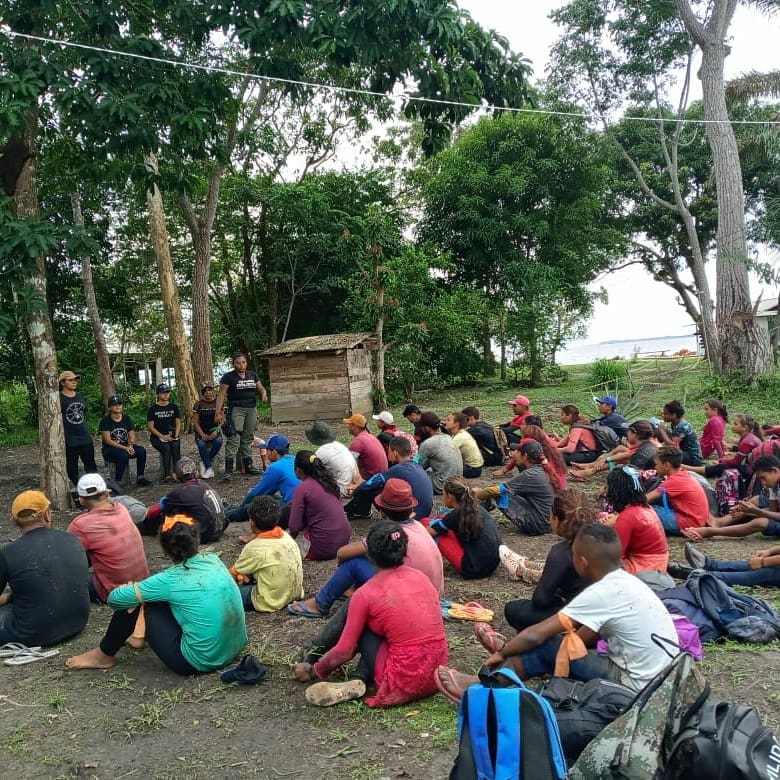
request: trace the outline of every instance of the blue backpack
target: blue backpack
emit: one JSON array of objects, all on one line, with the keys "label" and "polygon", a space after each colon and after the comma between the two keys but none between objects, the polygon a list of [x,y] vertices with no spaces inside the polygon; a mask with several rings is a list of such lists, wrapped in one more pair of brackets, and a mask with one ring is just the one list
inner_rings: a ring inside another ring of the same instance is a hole
[{"label": "blue backpack", "polygon": [[526,687],[514,672],[504,668],[492,672],[480,671],[480,682],[469,687],[465,692],[460,704],[458,716],[459,752],[449,776],[450,780],[563,780],[566,776],[566,763],[563,752],[558,725],[552,708],[546,700]]}]

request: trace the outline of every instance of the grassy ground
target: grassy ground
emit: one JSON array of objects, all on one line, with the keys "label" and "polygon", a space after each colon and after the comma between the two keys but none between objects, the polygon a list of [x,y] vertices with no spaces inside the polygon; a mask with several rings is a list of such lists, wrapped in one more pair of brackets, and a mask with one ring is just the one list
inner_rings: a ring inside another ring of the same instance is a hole
[{"label": "grassy ground", "polygon": [[[289,679],[289,663],[298,646],[318,629],[319,622],[280,614],[247,616],[252,652],[271,667],[270,677],[257,687],[225,686],[215,674],[184,680],[168,672],[149,651],[122,651],[117,668],[107,672],[66,673],[62,659],[96,645],[111,614],[106,607],[96,607],[84,634],[62,646],[60,657],[24,667],[0,667],[0,748],[3,778],[219,778],[236,777],[368,780],[383,778],[446,778],[455,750],[455,708],[440,696],[402,707],[373,711],[356,702],[322,711],[305,705],[302,686]],[[760,647],[727,643],[707,647],[703,667],[719,697],[755,705],[773,728],[780,728],[780,698],[774,681],[780,668],[780,643]],[[690,411],[689,418],[700,428],[702,402],[712,395],[705,372],[690,360],[640,363],[631,369],[631,388],[621,392],[621,404],[631,416],[658,414],[664,401],[678,397]],[[530,596],[529,587],[509,581],[501,570],[485,580],[466,582],[445,566],[447,597],[460,601],[477,600],[495,612],[497,629],[506,631],[502,607],[508,599]],[[483,409],[483,418],[497,422],[509,418],[507,400],[517,392],[515,387],[497,386],[422,394],[414,400],[443,414],[473,403]],[[587,367],[576,367],[560,385],[525,391],[548,424],[554,427],[560,404],[574,402],[589,414],[594,408],[590,396],[603,391],[589,379]],[[28,445],[0,449],[0,497],[7,507],[16,493],[37,483],[37,449]],[[447,624],[452,663],[463,670],[476,670],[485,656],[466,623]],[[721,396],[733,411],[753,411],[762,421],[775,419],[772,387],[761,391]],[[766,543],[759,538],[735,542],[709,541],[702,547],[709,556],[743,558]],[[504,541],[526,554],[542,559],[555,539],[551,536],[529,539],[502,524]],[[334,563],[304,562],[306,591],[312,594],[334,569]],[[216,547],[227,564],[238,556],[237,536],[245,529],[232,527]],[[215,483],[218,490],[232,502],[241,498],[252,481],[239,477],[229,484]],[[155,540],[145,540],[151,569],[158,570],[166,564]],[[304,444],[301,428],[284,427],[296,450]],[[6,521],[0,525],[0,544],[16,537]],[[147,504],[159,496],[159,487],[138,492]],[[57,526],[64,529],[75,513],[62,512],[57,516]],[[672,540],[672,558],[681,559],[681,542]],[[762,595],[780,605],[776,591],[760,591]],[[364,534],[368,523],[356,523],[355,536]],[[188,436],[184,449],[188,454],[195,450]]]}]

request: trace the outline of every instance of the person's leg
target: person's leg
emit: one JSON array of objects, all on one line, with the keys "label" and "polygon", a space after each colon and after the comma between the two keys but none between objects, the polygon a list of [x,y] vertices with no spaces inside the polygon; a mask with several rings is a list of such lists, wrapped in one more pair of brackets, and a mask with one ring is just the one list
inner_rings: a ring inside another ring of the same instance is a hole
[{"label": "person's leg", "polygon": [[338,608],[332,616],[328,618],[320,632],[301,649],[298,655],[298,661],[314,664],[321,659],[328,651],[338,643],[346,623],[348,611],[348,600]]},{"label": "person's leg", "polygon": [[74,486],[77,485],[79,477],[79,471],[78,466],[80,449],[77,447],[66,447],[65,451],[66,457],[66,472],[70,481]]},{"label": "person's leg", "polygon": [[[726,525],[693,529],[687,529],[682,533],[692,541],[696,541],[717,536],[723,537],[738,538],[745,537],[758,532],[765,533],[770,524],[769,518],[756,518],[746,521],[734,520],[732,517],[732,525]],[[717,518],[723,520],[726,518]]]},{"label": "person's leg", "polygon": [[174,672],[183,676],[190,676],[203,673],[191,665],[183,656],[181,650],[182,629],[176,620],[167,602],[147,602],[144,607],[146,623],[146,640],[148,645],[166,666]]},{"label": "person's leg", "polygon": [[95,454],[94,445],[91,440],[89,443],[82,446],[80,456],[84,466],[85,473],[97,473],[98,469],[95,460]]},{"label": "person's leg", "polygon": [[[553,674],[557,655],[562,639],[560,635],[550,639],[530,652],[524,653],[517,657],[519,663],[515,663],[515,668],[523,680]],[[585,682],[592,679],[604,679],[620,682],[619,670],[606,655],[602,655],[591,649],[586,656],[571,661],[568,677],[577,680]]]},{"label": "person's leg", "polygon": [[13,613],[13,608],[11,604],[7,604],[0,606],[0,645],[12,642],[17,642],[21,643],[18,638],[8,627],[10,625]]},{"label": "person's leg", "polygon": [[681,535],[675,512],[668,505],[652,505],[651,507],[656,513],[667,535],[673,535],[677,536]]},{"label": "person's leg", "polygon": [[361,679],[367,686],[375,681],[375,672],[377,665],[377,660],[380,656],[382,647],[385,642],[384,638],[366,627],[363,631],[358,641],[358,649],[360,653],[360,659],[351,676],[354,679]]},{"label": "person's leg", "polygon": [[[749,562],[712,561],[708,559],[706,569],[727,585],[760,586],[780,586],[780,567],[770,567],[754,569],[750,569]],[[742,564],[744,568],[731,568],[725,565],[730,563],[735,564]],[[710,568],[713,563],[720,564],[717,568]]]},{"label": "person's leg", "polygon": [[370,515],[373,504],[373,500],[381,491],[381,487],[374,491],[362,491],[351,498],[344,508],[346,514],[349,519],[360,518],[364,518]]},{"label": "person's leg", "polygon": [[224,513],[228,523],[247,522],[249,518],[248,511],[248,505],[239,505],[237,506],[229,506],[225,508]]},{"label": "person's leg", "polygon": [[255,431],[257,426],[257,412],[256,407],[244,408],[244,420],[241,432],[239,446],[239,457],[244,468],[244,472],[248,474],[257,473],[253,466],[251,444],[252,446]]},{"label": "person's leg", "polygon": [[221,436],[217,436],[213,441],[208,442],[209,448],[210,465],[212,465],[216,457],[220,451],[222,447],[223,443],[223,439]]},{"label": "person's leg", "polygon": [[574,464],[592,464],[598,457],[598,453],[594,451],[577,451],[569,453],[565,452],[562,454],[564,461],[567,466]]},{"label": "person's leg", "polygon": [[291,503],[288,503],[281,507],[279,519],[278,524],[282,529],[287,530],[289,525],[289,521],[291,510]]},{"label": "person's leg", "polygon": [[482,471],[482,467],[474,467],[468,466],[464,464],[463,471],[463,476],[468,479],[478,478],[481,477]]},{"label": "person's leg", "polygon": [[[226,437],[225,452],[226,461],[225,470],[226,474],[232,472],[235,461],[235,457],[239,447],[240,441],[240,434],[236,426],[236,420],[241,411],[241,407],[230,407],[228,411],[228,415],[233,431],[232,435]],[[243,424],[243,417],[238,423]]]},{"label": "person's leg", "polygon": [[251,583],[248,584],[240,585],[239,588],[241,595],[244,608],[245,611],[255,611],[255,608],[251,598],[252,592],[255,586]]},{"label": "person's leg", "polygon": [[181,458],[181,439],[175,439],[170,442],[171,473],[175,465]]},{"label": "person's leg", "polygon": [[73,669],[109,669],[116,665],[115,656],[133,632],[140,612],[140,607],[130,610],[118,610],[113,613],[106,632],[98,647],[76,656],[66,659],[66,667]]},{"label": "person's leg", "polygon": [[144,477],[147,459],[147,453],[146,448],[140,445],[136,444],[134,448],[136,463],[136,478],[138,480]]},{"label": "person's leg", "polygon": [[366,556],[361,556],[347,560],[341,564],[314,598],[318,610],[324,614],[328,613],[337,599],[346,593],[349,589],[360,586],[373,577],[376,572],[374,566]]},{"label": "person's leg", "polygon": [[[451,532],[433,537],[443,558],[449,561],[458,572],[462,574],[463,566],[464,548],[454,532]],[[427,528],[431,525],[431,518],[423,518],[419,521]]]},{"label": "person's leg", "polygon": [[505,606],[504,611],[505,618],[511,627],[519,632],[532,625],[534,625],[550,617],[558,611],[555,607],[548,610],[541,610],[534,608],[531,599],[520,599],[508,602]]},{"label": "person's leg", "polygon": [[209,446],[210,442],[207,442],[196,436],[195,441],[199,456],[205,470],[211,467],[212,460]]},{"label": "person's leg", "polygon": [[733,467],[723,464],[718,463],[705,466],[699,471],[697,466],[697,473],[702,473],[706,478],[719,477],[729,468],[733,468]]},{"label": "person's leg", "polygon": [[104,460],[115,465],[115,481],[121,484],[124,477],[125,471],[128,465],[130,457],[126,450],[122,450],[117,448],[104,448],[102,452]]},{"label": "person's leg", "polygon": [[509,496],[509,503],[508,507],[499,509],[510,521],[518,530],[528,535],[540,535],[549,531],[549,529],[542,529],[531,523],[527,520],[526,513],[530,510],[530,506],[524,498],[517,496]]}]

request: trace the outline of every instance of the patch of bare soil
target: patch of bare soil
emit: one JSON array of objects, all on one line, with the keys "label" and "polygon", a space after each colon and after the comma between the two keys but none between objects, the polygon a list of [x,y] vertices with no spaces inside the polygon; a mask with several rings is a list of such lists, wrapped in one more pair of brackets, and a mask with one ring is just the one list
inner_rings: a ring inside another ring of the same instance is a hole
[{"label": "patch of bare soil", "polygon": [[[320,621],[292,617],[285,612],[270,615],[248,614],[247,619],[252,652],[271,667],[270,676],[259,686],[246,687],[221,684],[217,673],[184,680],[165,669],[150,651],[122,650],[118,666],[107,672],[67,672],[63,659],[97,645],[111,615],[108,607],[94,607],[87,629],[79,637],[61,646],[59,657],[20,667],[0,666],[0,749],[3,778],[194,778],[235,777],[367,780],[382,778],[446,778],[455,752],[455,708],[440,696],[403,707],[375,711],[355,702],[325,710],[306,705],[302,686],[289,678],[289,664],[298,647],[321,627]],[[780,697],[776,684],[780,661],[780,644],[752,648],[729,643],[707,650],[703,664],[717,697],[754,704],[777,731],[780,724]],[[530,587],[509,581],[502,569],[486,580],[465,582],[452,570],[445,568],[448,598],[460,601],[476,600],[496,612],[496,629],[510,632],[502,616],[505,601],[530,595]],[[16,493],[37,486],[38,451],[32,445],[0,451],[0,501],[7,511]],[[447,623],[453,666],[476,671],[485,656],[466,623]],[[512,548],[542,560],[554,540],[552,536],[529,539],[502,525],[502,537]],[[710,556],[743,558],[767,543],[758,538],[740,542],[707,542],[703,547]],[[304,562],[307,595],[315,592],[335,568],[335,562]],[[236,476],[229,482],[212,481],[219,493],[232,502],[241,501],[254,478]],[[233,526],[215,547],[229,566],[240,550],[237,537],[247,529]],[[146,538],[146,551],[153,572],[167,565],[156,541]],[[138,498],[150,504],[165,492],[162,486],[137,490]],[[0,545],[17,537],[8,520],[0,524]],[[282,429],[297,450],[305,442],[299,429]],[[56,514],[56,526],[64,529],[76,513],[66,510]],[[364,534],[369,523],[355,523],[355,537]],[[673,541],[674,557],[681,560],[682,542]],[[150,453],[150,479],[155,477],[156,454]],[[190,437],[183,444],[186,454],[195,454]]]}]

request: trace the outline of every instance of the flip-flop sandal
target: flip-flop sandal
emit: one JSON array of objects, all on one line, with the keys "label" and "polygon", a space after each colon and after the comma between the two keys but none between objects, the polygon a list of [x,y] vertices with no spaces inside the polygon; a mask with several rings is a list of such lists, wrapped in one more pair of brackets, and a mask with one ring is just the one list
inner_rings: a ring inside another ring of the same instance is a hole
[{"label": "flip-flop sandal", "polygon": [[297,617],[314,618],[327,618],[326,614],[314,611],[305,606],[304,601],[295,601],[288,605],[287,606],[287,612]]},{"label": "flip-flop sandal", "polygon": [[[452,668],[444,666],[438,666],[434,672],[434,681],[437,688],[448,700],[459,705],[466,689],[461,689],[455,677],[456,673]],[[444,670],[453,686],[460,691],[460,696],[458,697],[445,688],[440,678],[440,670]]]},{"label": "flip-flop sandal", "polygon": [[26,652],[21,652],[14,656],[4,660],[4,664],[11,666],[18,666],[27,664],[59,655],[59,649],[42,650],[31,652],[32,648],[28,648]]},{"label": "flip-flop sandal", "polygon": [[41,646],[28,647],[20,643],[15,643],[11,642],[0,646],[0,658],[5,658],[12,657],[21,653],[41,651]]},{"label": "flip-flop sandal", "polygon": [[308,702],[316,706],[325,707],[364,697],[367,689],[364,682],[358,679],[340,683],[327,682],[327,681],[316,683],[308,687],[305,692],[305,697]]},{"label": "flip-flop sandal", "polygon": [[506,638],[495,630],[490,624],[477,622],[473,624],[473,633],[483,647],[492,654],[498,652],[506,643]]},{"label": "flip-flop sandal", "polygon": [[450,606],[447,612],[447,616],[451,619],[453,619],[490,623],[494,620],[494,612],[484,607],[477,602],[469,602],[465,604],[454,603]]}]

